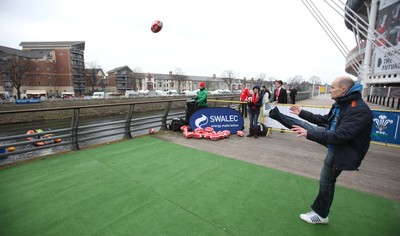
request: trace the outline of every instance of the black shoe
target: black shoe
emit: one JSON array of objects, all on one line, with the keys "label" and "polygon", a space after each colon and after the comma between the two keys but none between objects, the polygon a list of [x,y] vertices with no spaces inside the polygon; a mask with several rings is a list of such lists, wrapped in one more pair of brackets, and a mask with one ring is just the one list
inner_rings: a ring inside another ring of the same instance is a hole
[{"label": "black shoe", "polygon": [[275,106],[275,107],[271,109],[269,113],[269,117],[273,117],[272,118],[279,113],[280,113],[280,112],[277,106]]}]

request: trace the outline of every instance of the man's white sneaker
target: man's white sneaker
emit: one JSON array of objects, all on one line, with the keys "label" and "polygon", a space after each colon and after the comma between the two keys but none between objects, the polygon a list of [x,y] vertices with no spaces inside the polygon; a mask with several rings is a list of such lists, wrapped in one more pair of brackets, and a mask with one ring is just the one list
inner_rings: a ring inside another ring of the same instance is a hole
[{"label": "man's white sneaker", "polygon": [[328,224],[329,220],[329,217],[323,218],[316,213],[317,212],[312,211],[304,214],[300,214],[300,218],[305,221],[312,224]]}]

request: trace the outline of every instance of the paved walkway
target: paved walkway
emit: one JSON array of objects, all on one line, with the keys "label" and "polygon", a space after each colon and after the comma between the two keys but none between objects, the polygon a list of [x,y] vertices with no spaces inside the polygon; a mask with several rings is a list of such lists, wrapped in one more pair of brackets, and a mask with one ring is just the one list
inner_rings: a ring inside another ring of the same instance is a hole
[{"label": "paved walkway", "polygon": [[[304,138],[296,138],[294,134],[289,132],[281,133],[278,131],[273,131],[271,135],[267,137],[261,137],[257,139],[244,137],[242,138],[233,135],[228,139],[216,141],[191,139],[185,139],[180,132],[159,132],[157,135],[159,138],[190,147],[210,152],[279,170],[316,179],[319,179],[320,172],[327,149],[323,146],[310,141]],[[380,145],[372,144],[360,168],[360,171],[344,171],[337,181],[338,185],[365,192],[391,199],[400,200],[400,149],[396,147],[388,147]],[[329,94],[298,102],[299,104],[319,106],[329,106],[333,103]],[[371,109],[386,109],[383,107],[372,104]],[[315,191],[318,192],[318,186],[316,185]]]}]

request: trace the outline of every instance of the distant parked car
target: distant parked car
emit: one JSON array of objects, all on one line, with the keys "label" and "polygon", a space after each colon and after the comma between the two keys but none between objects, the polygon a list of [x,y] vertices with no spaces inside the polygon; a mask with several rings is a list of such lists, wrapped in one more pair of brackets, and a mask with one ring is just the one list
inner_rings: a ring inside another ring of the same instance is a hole
[{"label": "distant parked car", "polygon": [[187,96],[196,96],[198,91],[200,90],[196,90],[194,91],[184,91],[183,93]]},{"label": "distant parked car", "polygon": [[211,96],[212,95],[216,95],[224,93],[222,89],[216,89],[218,90],[210,91]]},{"label": "distant parked car", "polygon": [[105,97],[105,92],[94,92],[92,96],[92,99],[104,99]]},{"label": "distant parked car", "polygon": [[138,92],[140,93],[138,94],[147,95],[149,94],[149,90],[139,90]]},{"label": "distant parked car", "polygon": [[175,90],[170,90],[166,92],[168,93],[167,94],[170,96],[179,96],[180,94]]},{"label": "distant parked car", "polygon": [[129,90],[125,92],[125,97],[130,98],[134,97],[138,97],[142,95],[140,93],[136,91]]},{"label": "distant parked car", "polygon": [[115,92],[109,92],[105,94],[105,98],[108,99],[117,98],[121,98],[122,96],[122,94]]},{"label": "distant parked car", "polygon": [[161,90],[155,90],[156,94],[156,96],[166,96],[169,94],[165,91]]},{"label": "distant parked car", "polygon": [[73,98],[75,96],[74,92],[62,92],[61,94],[61,98],[68,98],[66,99],[70,98]]}]

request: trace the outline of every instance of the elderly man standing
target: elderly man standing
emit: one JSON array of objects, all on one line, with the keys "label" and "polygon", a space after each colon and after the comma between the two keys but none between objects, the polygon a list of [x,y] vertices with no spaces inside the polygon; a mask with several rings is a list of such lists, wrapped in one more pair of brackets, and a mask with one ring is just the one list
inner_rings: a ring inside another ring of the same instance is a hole
[{"label": "elderly man standing", "polygon": [[318,126],[314,126],[308,123],[292,117],[283,114],[275,107],[270,110],[269,116],[297,133],[297,137],[303,137],[321,144],[327,147],[328,151],[321,171],[319,192],[311,207],[312,211],[300,215],[301,219],[312,224],[327,224],[329,221],[328,217],[334,196],[336,180],[343,170],[357,170],[366,154],[369,148],[373,121],[373,115],[369,107],[363,100],[361,94],[362,88],[362,84],[354,84],[354,82],[349,76],[340,76],[333,81],[330,92],[331,98],[335,101],[329,113],[325,115],[319,115],[303,110],[297,106],[290,107],[290,112]]}]

